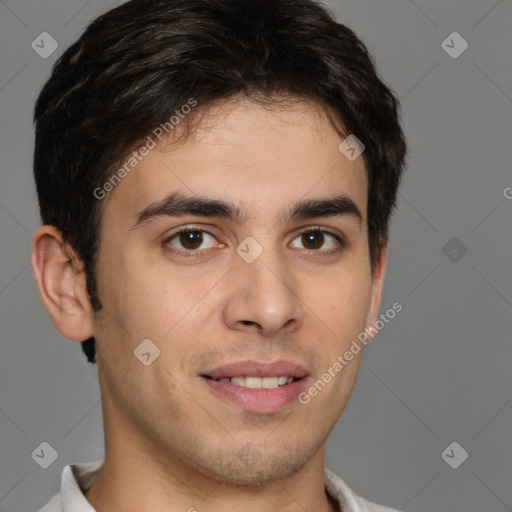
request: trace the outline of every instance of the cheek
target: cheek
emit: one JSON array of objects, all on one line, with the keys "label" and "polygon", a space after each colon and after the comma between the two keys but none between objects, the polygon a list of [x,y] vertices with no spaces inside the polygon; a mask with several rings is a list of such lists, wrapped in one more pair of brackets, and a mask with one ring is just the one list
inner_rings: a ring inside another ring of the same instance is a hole
[{"label": "cheek", "polygon": [[159,337],[170,329],[179,316],[180,304],[179,298],[182,291],[178,281],[173,279],[163,278],[160,272],[152,266],[141,261],[121,256],[121,250],[118,258],[113,258],[103,266],[98,275],[98,280],[100,284],[100,299],[106,310],[112,314],[113,320],[137,339]]},{"label": "cheek", "polygon": [[[118,341],[113,350],[120,356],[119,351],[125,351],[124,357],[133,358],[133,351],[144,339],[149,339],[160,349],[159,362],[167,367],[177,371],[186,354],[198,348],[199,340],[205,339],[204,333],[209,331],[209,327],[219,319],[218,301],[214,291],[209,291],[220,278],[215,275],[192,279],[177,275],[164,268],[149,267],[145,268],[139,265],[125,266],[119,265],[115,275],[110,277],[111,290],[107,292],[108,301],[105,306],[118,321],[109,320],[114,336]],[[124,350],[128,340],[130,350]]]},{"label": "cheek", "polygon": [[365,326],[365,320],[371,304],[372,287],[370,278],[363,272],[355,269],[347,272],[340,272],[325,279],[315,281],[310,289],[314,291],[310,294],[311,302],[316,305],[314,309],[332,330],[337,340],[346,340],[350,337],[358,334]]}]

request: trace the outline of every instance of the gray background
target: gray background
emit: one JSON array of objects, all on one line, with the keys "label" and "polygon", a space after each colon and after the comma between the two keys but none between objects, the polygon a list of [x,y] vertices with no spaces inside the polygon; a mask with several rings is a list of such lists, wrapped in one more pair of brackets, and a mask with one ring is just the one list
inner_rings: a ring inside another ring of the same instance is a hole
[{"label": "gray background", "polygon": [[[391,229],[389,264],[381,311],[400,301],[404,308],[366,349],[359,378],[349,404],[329,441],[326,464],[364,497],[396,508],[420,512],[434,511],[493,512],[512,510],[512,445],[510,431],[512,415],[511,329],[512,287],[511,201],[504,193],[512,184],[510,165],[512,154],[512,3],[504,0],[414,0],[331,0],[328,4],[339,20],[357,31],[375,57],[381,75],[401,99],[403,118],[410,151],[408,166]],[[1,38],[0,119],[0,168],[0,315],[1,327],[0,388],[0,509],[4,512],[36,511],[59,490],[61,470],[65,464],[100,459],[103,455],[102,415],[95,367],[86,362],[79,345],[58,336],[40,303],[29,265],[30,239],[39,222],[31,165],[33,147],[32,110],[37,94],[48,77],[51,65],[67,46],[76,40],[91,19],[121,2],[88,0],[0,1]],[[57,40],[60,48],[45,60],[31,49],[31,42],[45,30]],[[48,469],[39,468],[30,455],[43,440],[49,442],[60,454]],[[452,469],[440,455],[455,440],[470,454],[458,469]],[[467,50],[455,60],[440,45],[455,30],[470,44]],[[468,249],[462,258],[443,246],[454,236]]]}]

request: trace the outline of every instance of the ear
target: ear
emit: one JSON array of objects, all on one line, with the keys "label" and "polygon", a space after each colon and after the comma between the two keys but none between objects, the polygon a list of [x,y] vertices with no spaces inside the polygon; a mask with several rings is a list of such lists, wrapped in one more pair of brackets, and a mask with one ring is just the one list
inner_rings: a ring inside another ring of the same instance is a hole
[{"label": "ear", "polygon": [[[375,263],[372,279],[372,293],[370,306],[366,321],[366,327],[375,326],[375,322],[377,321],[380,309],[382,291],[386,272],[387,252],[387,246],[388,240],[386,237],[381,243],[380,253]],[[374,338],[375,335],[372,328],[368,337],[368,341]]]},{"label": "ear", "polygon": [[83,270],[83,265],[69,245],[65,243],[59,230],[53,226],[43,225],[36,230],[32,240],[31,263],[36,282],[41,300],[54,326],[62,336],[71,340],[82,341],[92,337],[94,316],[86,289],[85,274]]}]

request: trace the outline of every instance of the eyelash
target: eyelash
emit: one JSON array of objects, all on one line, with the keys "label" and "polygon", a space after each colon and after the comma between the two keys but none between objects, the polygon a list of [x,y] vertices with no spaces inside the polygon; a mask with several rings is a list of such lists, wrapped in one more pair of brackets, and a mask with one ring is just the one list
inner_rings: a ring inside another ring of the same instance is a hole
[{"label": "eyelash", "polygon": [[[182,233],[191,232],[200,232],[205,233],[215,238],[215,236],[206,230],[192,227],[183,227],[168,237],[162,242],[162,246],[167,250],[178,256],[181,256],[189,258],[199,258],[215,249],[197,250],[188,250],[186,251],[174,248],[170,250],[168,245],[170,241],[177,237]],[[310,249],[304,249],[308,252],[318,253],[319,256],[327,257],[341,252],[345,249],[346,244],[343,238],[337,234],[331,231],[318,227],[312,226],[314,227],[309,227],[300,232],[294,239],[294,240],[306,233],[310,232],[327,234],[333,237],[338,242],[339,246],[336,248],[329,251],[325,251]]]}]

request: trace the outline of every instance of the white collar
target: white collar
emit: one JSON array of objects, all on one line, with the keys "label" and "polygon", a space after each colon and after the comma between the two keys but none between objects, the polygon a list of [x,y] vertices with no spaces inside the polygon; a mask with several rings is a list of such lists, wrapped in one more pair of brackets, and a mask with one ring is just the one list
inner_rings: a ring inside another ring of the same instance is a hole
[{"label": "white collar", "polygon": [[[61,492],[53,497],[51,501],[38,512],[96,512],[86,499],[83,493],[89,488],[97,477],[103,465],[103,459],[93,462],[72,464],[66,465],[62,473],[61,486]],[[391,509],[379,506],[362,498],[354,493],[343,480],[325,467],[324,474],[325,490],[338,504],[342,512],[397,512]]]}]

